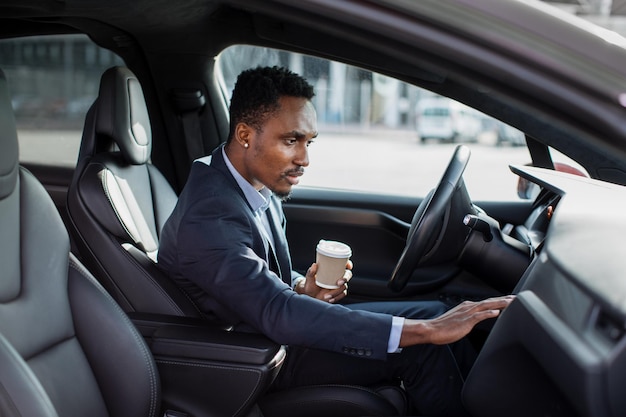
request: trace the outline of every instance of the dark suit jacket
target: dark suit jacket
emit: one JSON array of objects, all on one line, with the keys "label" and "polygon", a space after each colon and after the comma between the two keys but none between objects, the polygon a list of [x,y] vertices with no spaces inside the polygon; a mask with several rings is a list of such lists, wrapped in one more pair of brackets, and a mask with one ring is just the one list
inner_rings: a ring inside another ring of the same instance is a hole
[{"label": "dark suit jacket", "polygon": [[351,355],[385,359],[392,318],[390,315],[354,310],[320,301],[311,297],[297,294],[291,287],[292,268],[284,230],[285,221],[280,201],[273,197],[268,214],[274,234],[276,250],[272,250],[258,226],[251,208],[236,181],[226,166],[221,146],[213,153],[210,167],[200,162],[193,163],[187,183],[179,197],[178,204],[163,228],[158,257],[158,265],[189,294],[206,314],[234,325],[245,323],[280,344],[289,344],[341,352]]}]

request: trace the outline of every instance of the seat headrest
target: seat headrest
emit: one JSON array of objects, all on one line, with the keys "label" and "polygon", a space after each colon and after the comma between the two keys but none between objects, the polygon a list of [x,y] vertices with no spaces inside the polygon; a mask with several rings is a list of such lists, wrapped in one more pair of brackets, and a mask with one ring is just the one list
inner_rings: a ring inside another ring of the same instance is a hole
[{"label": "seat headrest", "polygon": [[17,181],[19,166],[19,158],[17,134],[15,120],[8,88],[8,84],[4,72],[0,69],[0,200],[11,194],[15,188]]},{"label": "seat headrest", "polygon": [[102,75],[97,103],[98,108],[96,116],[95,126],[96,134],[109,136],[116,142],[124,158],[131,164],[140,165],[149,161],[151,150],[151,127],[144,96],[140,83],[131,71],[124,67],[114,67],[109,69]]}]

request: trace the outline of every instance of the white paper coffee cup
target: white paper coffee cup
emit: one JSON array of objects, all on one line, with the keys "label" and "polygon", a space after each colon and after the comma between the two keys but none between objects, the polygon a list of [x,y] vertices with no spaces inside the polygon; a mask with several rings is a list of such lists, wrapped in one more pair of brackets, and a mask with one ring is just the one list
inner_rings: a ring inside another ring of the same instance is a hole
[{"label": "white paper coffee cup", "polygon": [[316,284],[320,287],[327,289],[334,289],[338,288],[337,281],[344,276],[347,262],[352,255],[351,248],[346,244],[338,241],[320,240],[316,248],[316,261],[317,265]]}]

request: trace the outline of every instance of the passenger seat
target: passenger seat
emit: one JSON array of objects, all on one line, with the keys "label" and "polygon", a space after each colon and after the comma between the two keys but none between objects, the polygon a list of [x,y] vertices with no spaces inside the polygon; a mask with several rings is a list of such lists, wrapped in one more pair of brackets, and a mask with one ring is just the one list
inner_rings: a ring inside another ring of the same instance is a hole
[{"label": "passenger seat", "polygon": [[5,77],[0,69],[0,264],[2,269],[0,283],[0,416],[64,417],[81,416],[158,417],[161,406],[161,387],[155,362],[144,340],[119,307],[70,252],[69,237],[56,208],[46,190],[30,172],[19,166],[17,134]]},{"label": "passenger seat", "polygon": [[83,262],[126,312],[156,313],[181,316],[201,317],[200,312],[186,294],[157,268],[155,263],[161,229],[177,202],[177,195],[160,171],[150,163],[152,141],[150,121],[142,89],[138,80],[127,67],[112,67],[102,75],[98,97],[87,114],[76,170],[68,192],[68,208],[71,230]]}]

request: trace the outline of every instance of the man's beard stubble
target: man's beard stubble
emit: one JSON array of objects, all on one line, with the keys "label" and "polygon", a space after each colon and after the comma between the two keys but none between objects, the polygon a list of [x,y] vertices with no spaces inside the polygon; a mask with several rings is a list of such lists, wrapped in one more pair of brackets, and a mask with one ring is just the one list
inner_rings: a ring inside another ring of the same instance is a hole
[{"label": "man's beard stubble", "polygon": [[275,196],[279,198],[282,202],[286,202],[291,196],[292,192],[290,191],[288,192],[273,192]]},{"label": "man's beard stubble", "polygon": [[[286,171],[280,176],[283,178],[296,174],[301,177],[304,173],[304,168],[300,166],[300,167]],[[292,192],[291,190],[287,192],[283,192],[274,190],[271,190],[274,194],[277,197],[283,202],[287,201],[291,196]]]}]

